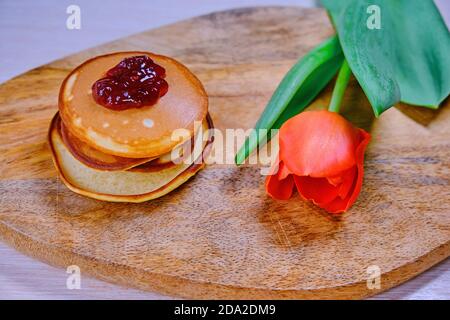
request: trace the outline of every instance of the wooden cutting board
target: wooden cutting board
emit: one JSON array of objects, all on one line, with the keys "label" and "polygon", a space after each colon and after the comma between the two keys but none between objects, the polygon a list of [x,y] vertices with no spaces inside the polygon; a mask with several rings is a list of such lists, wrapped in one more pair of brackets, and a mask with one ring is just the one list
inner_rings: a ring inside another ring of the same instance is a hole
[{"label": "wooden cutting board", "polygon": [[[218,129],[252,127],[281,78],[295,61],[333,32],[326,14],[322,9],[278,8],[241,9],[211,14],[143,33],[100,46],[35,69],[0,86],[0,238],[19,250],[51,264],[63,267],[78,265],[83,273],[120,284],[188,298],[360,298],[375,294],[410,279],[450,255],[450,107],[448,101],[437,111],[407,106],[392,108],[375,120],[369,105],[354,79],[346,93],[344,114],[349,120],[371,132],[373,140],[367,152],[365,182],[359,199],[350,211],[338,219],[297,198],[287,202],[274,201],[266,196],[258,166],[237,167],[230,165],[211,165],[179,189],[158,200],[140,204],[121,204],[96,201],[72,193],[58,180],[46,141],[47,127],[57,108],[57,95],[61,81],[72,68],[95,55],[124,50],[146,50],[172,56],[189,66],[203,82],[210,96],[210,112]],[[368,289],[367,280],[378,267],[381,273],[381,288]],[[327,106],[331,91],[328,87],[315,102],[313,108]]]}]

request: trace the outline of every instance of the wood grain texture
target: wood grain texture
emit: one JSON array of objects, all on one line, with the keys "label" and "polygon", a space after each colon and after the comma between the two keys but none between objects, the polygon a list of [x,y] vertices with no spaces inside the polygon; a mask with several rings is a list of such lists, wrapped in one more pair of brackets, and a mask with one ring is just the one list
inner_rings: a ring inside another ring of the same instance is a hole
[{"label": "wood grain texture", "polygon": [[[366,156],[366,176],[361,196],[350,212],[337,219],[298,198],[288,202],[273,201],[265,195],[262,178],[257,167],[209,166],[190,182],[164,198],[143,204],[116,204],[96,201],[73,194],[62,185],[56,175],[45,140],[48,123],[56,110],[58,87],[69,70],[94,55],[121,50],[148,50],[175,57],[190,67],[203,82],[210,97],[210,111],[217,128],[251,128],[279,81],[295,60],[333,32],[325,12],[319,9],[262,8],[229,11],[208,15],[147,32],[98,47],[33,70],[0,86],[0,189],[0,237],[15,248],[56,266],[79,265],[84,272],[111,282],[183,297],[200,298],[360,298],[375,294],[407,280],[450,255],[450,191],[449,184],[450,162],[450,109],[448,99],[438,112],[408,107],[394,108],[374,120],[369,104],[354,80],[344,99],[344,114],[357,125],[371,132],[373,139]],[[369,290],[366,285],[367,266],[378,265],[382,272],[381,289]],[[323,107],[329,101],[331,88],[327,88],[313,104],[313,108]]]},{"label": "wood grain texture", "polygon": [[[172,297],[149,291],[145,291],[104,282],[88,276],[81,269],[81,290],[69,290],[65,284],[69,276],[64,268],[53,267],[27,256],[0,242],[0,269],[0,300],[9,299],[62,299],[66,300],[83,299],[174,299]],[[411,280],[391,289],[370,298],[371,299],[450,299],[448,270],[450,270],[450,259],[447,259]]]}]

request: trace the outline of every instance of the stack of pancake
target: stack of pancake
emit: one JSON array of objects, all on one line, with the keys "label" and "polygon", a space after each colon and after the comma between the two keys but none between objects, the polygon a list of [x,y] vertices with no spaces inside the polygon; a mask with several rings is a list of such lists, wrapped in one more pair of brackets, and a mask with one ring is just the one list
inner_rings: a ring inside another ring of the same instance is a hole
[{"label": "stack of pancake", "polygon": [[[59,97],[59,111],[52,120],[49,131],[49,141],[55,165],[63,181],[69,189],[77,193],[100,200],[124,202],[142,202],[162,196],[173,190],[189,179],[204,166],[203,160],[211,148],[213,125],[208,113],[208,98],[200,81],[182,64],[171,58],[146,52],[120,52],[93,58],[85,62],[70,73],[61,86]],[[92,95],[92,85],[109,70],[126,58],[146,54],[157,64],[164,68],[169,89],[154,105],[117,111],[106,108],[96,102]],[[174,136],[173,132],[184,133]]]}]

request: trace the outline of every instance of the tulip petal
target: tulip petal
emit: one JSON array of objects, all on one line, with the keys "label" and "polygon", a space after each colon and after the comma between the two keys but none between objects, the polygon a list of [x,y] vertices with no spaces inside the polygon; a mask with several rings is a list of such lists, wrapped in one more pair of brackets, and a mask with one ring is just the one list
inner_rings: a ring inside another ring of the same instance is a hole
[{"label": "tulip petal", "polygon": [[348,195],[351,190],[351,189],[354,184],[355,174],[356,176],[357,171],[356,167],[353,167],[345,172],[342,176],[342,182],[340,185],[339,192],[339,196],[341,199],[345,199]]},{"label": "tulip petal", "polygon": [[343,180],[342,176],[335,176],[333,177],[327,177],[328,182],[334,186],[338,186],[338,185],[342,184]]},{"label": "tulip petal", "polygon": [[339,187],[334,186],[328,182],[327,178],[316,178],[305,176],[294,176],[295,184],[299,193],[304,199],[313,201],[317,205],[321,206],[326,204],[330,202],[338,196],[339,191]]},{"label": "tulip petal", "polygon": [[339,197],[337,197],[331,202],[321,207],[330,213],[342,213],[346,211],[350,206],[349,203],[349,199],[343,199]]},{"label": "tulip petal", "polygon": [[361,190],[363,180],[364,170],[363,164],[364,160],[364,153],[371,138],[369,133],[359,128],[359,134],[360,142],[355,152],[356,156],[357,166],[356,179],[354,179],[352,187],[349,193],[348,197],[344,198],[338,197],[323,207],[326,210],[331,213],[339,213],[347,211],[355,202]]},{"label": "tulip petal", "polygon": [[352,124],[339,114],[325,110],[302,112],[301,113],[285,122],[281,128],[279,133],[280,149],[280,157],[292,173],[298,176],[323,177],[330,177],[337,176],[346,170],[356,165],[355,150],[358,144],[358,129],[354,128]]},{"label": "tulip petal", "polygon": [[287,168],[281,160],[280,162],[275,164],[272,168],[272,174],[266,177],[266,191],[272,198],[280,200],[286,200],[290,198],[292,194],[294,186],[294,182],[293,177],[290,173]]}]

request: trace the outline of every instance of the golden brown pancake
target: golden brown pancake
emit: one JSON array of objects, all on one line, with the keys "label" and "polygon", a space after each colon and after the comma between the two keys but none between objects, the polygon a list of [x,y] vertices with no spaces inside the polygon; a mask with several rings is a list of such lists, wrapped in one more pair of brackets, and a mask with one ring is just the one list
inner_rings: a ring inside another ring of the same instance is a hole
[{"label": "golden brown pancake", "polygon": [[[206,144],[212,139],[211,135],[207,141],[201,141],[202,148],[198,150],[193,147],[196,141],[197,135],[191,139],[191,140],[176,148],[176,156],[173,161],[171,153],[166,154],[160,157],[155,159],[133,167],[126,170],[136,172],[155,172],[175,166],[182,161],[188,157],[198,158],[201,154],[206,146]],[[202,125],[202,134],[205,134],[205,132],[213,133],[207,130],[212,130],[213,126],[212,120],[208,113]]]},{"label": "golden brown pancake", "polygon": [[[115,171],[127,170],[136,167],[137,170],[153,171],[157,171],[162,168],[167,168],[174,165],[177,160],[173,161],[172,156],[173,150],[170,152],[157,158],[128,158],[111,155],[93,148],[89,145],[79,139],[69,132],[63,122],[60,121],[59,114],[57,121],[60,122],[61,129],[61,136],[64,144],[68,148],[72,155],[85,165],[94,169],[102,170]],[[192,138],[181,145],[175,148],[178,152],[178,158],[184,155],[188,156],[191,151],[195,137]],[[206,118],[203,122],[203,131],[208,130],[208,121]]]},{"label": "golden brown pancake", "polygon": [[57,122],[60,122],[61,135],[63,142],[73,156],[86,165],[94,169],[115,171],[122,170],[126,170],[135,166],[151,161],[153,158],[126,158],[107,154],[92,147],[79,139],[69,132],[63,123],[59,121],[59,114]]},{"label": "golden brown pancake", "polygon": [[[107,154],[127,158],[154,158],[171,151],[174,147],[182,142],[171,139],[172,132],[177,129],[187,129],[191,134],[189,138],[194,135],[194,121],[202,122],[206,116],[208,107],[208,101],[206,93],[200,81],[182,64],[171,58],[147,52],[119,52],[93,58],[85,62],[71,72],[63,82],[59,96],[59,109],[62,120],[70,133],[94,149],[101,151]],[[166,69],[166,80],[169,85],[168,92],[153,105],[119,111],[114,111],[96,103],[92,95],[91,88],[94,82],[103,77],[108,70],[115,66],[122,60],[137,55],[147,55],[156,63]],[[118,160],[114,158],[113,163]]]},{"label": "golden brown pancake", "polygon": [[[167,168],[163,168],[157,171],[106,171],[98,170],[88,167],[71,154],[70,150],[65,145],[61,136],[61,124],[57,113],[51,123],[49,130],[49,142],[52,152],[54,163],[60,175],[62,180],[69,189],[79,194],[101,200],[120,202],[142,202],[160,197],[175,189],[190,178],[204,166],[204,162],[196,160],[189,163],[183,163]],[[210,136],[200,156],[205,159],[210,150],[212,142],[212,130],[209,130]],[[212,123],[209,118],[208,124],[212,128]]]}]

